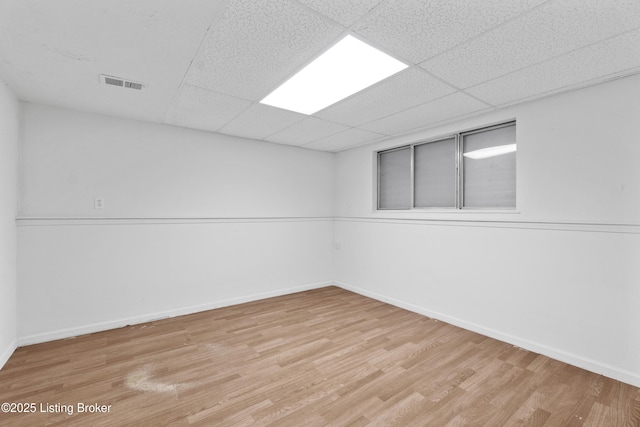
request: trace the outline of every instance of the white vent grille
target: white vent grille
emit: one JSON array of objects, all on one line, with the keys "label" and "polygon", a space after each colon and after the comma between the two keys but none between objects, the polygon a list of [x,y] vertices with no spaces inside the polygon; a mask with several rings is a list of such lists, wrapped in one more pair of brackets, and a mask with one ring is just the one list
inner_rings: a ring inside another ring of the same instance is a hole
[{"label": "white vent grille", "polygon": [[116,86],[130,89],[139,90],[143,90],[145,87],[144,83],[136,82],[117,77],[105,75],[100,75],[101,80],[105,85]]},{"label": "white vent grille", "polygon": [[139,90],[142,90],[144,86],[140,83],[131,82],[129,81],[125,81],[125,87],[128,88]]}]

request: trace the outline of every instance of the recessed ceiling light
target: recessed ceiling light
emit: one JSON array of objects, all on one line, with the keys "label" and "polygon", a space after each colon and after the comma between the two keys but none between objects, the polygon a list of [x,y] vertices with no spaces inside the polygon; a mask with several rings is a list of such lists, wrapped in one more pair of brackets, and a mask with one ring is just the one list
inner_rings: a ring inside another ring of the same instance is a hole
[{"label": "recessed ceiling light", "polygon": [[408,67],[406,64],[374,48],[351,35],[349,34],[259,102],[269,105],[310,115],[394,74]]},{"label": "recessed ceiling light", "polygon": [[479,159],[483,159],[497,156],[510,153],[516,151],[516,144],[507,144],[509,145],[504,145],[485,148],[465,153],[462,155],[474,160]]}]

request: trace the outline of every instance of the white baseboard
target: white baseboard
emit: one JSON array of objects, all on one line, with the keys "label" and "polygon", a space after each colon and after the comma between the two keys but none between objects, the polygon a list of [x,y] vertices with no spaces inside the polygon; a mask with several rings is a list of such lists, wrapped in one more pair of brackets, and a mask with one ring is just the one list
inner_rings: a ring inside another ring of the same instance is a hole
[{"label": "white baseboard", "polygon": [[522,348],[583,369],[635,386],[640,388],[640,374],[619,368],[558,349],[550,347],[515,336],[461,319],[430,310],[426,308],[370,291],[346,283],[335,281],[334,285],[349,291],[387,303],[398,307],[466,329]]},{"label": "white baseboard", "polygon": [[17,347],[17,341],[15,338],[9,345],[0,355],[0,369],[2,369],[11,356],[16,349]]},{"label": "white baseboard", "polygon": [[35,334],[19,337],[17,341],[19,346],[23,346],[51,341],[60,339],[64,339],[97,332],[168,318],[200,312],[233,305],[274,297],[330,286],[334,285],[334,281],[327,281],[287,288],[240,297],[216,301],[169,310],[103,322],[90,324],[71,328],[57,330],[39,334]]}]

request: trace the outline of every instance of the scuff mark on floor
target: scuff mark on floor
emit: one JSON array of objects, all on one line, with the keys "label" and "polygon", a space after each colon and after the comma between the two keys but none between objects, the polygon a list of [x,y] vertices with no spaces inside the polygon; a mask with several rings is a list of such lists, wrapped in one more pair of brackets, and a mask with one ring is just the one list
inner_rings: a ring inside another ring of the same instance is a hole
[{"label": "scuff mark on floor", "polygon": [[224,351],[226,348],[226,347],[220,344],[213,343],[209,343],[204,345],[205,349],[209,351],[216,352]]},{"label": "scuff mark on floor", "polygon": [[176,383],[178,384],[165,383],[153,379],[153,369],[152,365],[146,365],[134,371],[127,376],[125,384],[127,388],[138,391],[165,393],[176,393],[177,390],[181,388],[187,388],[192,385],[189,383]]}]

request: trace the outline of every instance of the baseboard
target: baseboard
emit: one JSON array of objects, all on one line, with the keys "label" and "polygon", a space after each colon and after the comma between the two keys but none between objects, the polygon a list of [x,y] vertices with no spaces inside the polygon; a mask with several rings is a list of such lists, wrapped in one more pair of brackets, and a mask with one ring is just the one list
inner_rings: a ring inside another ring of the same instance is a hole
[{"label": "baseboard", "polygon": [[23,346],[57,340],[70,338],[78,336],[132,325],[210,310],[244,303],[279,296],[325,287],[334,285],[333,281],[321,282],[286,288],[229,299],[216,301],[169,310],[125,318],[104,322],[96,323],[38,334],[29,335],[18,338],[17,342],[19,346]]},{"label": "baseboard", "polygon": [[9,345],[0,355],[0,368],[1,370],[12,355],[16,349],[17,347],[17,341],[15,338]]},{"label": "baseboard", "polygon": [[522,348],[583,369],[635,386],[640,388],[640,375],[636,373],[619,368],[558,349],[550,347],[480,325],[403,301],[370,291],[346,283],[335,281],[334,285],[349,291],[368,297],[432,318],[440,320],[445,322]]}]

